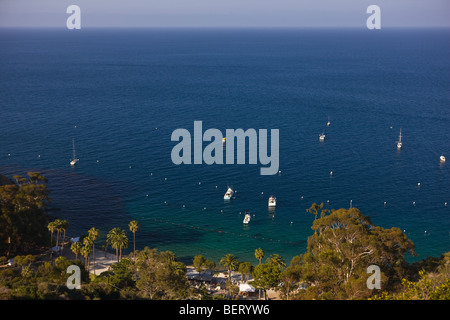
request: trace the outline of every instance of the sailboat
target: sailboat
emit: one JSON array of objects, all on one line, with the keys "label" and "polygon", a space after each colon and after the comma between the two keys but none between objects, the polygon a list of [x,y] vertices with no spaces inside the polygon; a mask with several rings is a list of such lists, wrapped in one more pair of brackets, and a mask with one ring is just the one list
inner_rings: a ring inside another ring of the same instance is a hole
[{"label": "sailboat", "polygon": [[398,139],[397,145],[397,149],[401,149],[402,147],[402,143],[401,139],[402,137],[401,133],[401,129],[400,127],[399,141]]},{"label": "sailboat", "polygon": [[76,158],[75,148],[74,139],[73,140],[73,158],[70,163],[71,166],[75,166],[79,160],[79,159]]}]

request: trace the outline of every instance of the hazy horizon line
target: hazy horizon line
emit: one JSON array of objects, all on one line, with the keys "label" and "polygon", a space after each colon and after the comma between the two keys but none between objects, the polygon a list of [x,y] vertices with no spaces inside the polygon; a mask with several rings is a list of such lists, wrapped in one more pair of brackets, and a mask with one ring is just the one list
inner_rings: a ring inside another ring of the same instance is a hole
[{"label": "hazy horizon line", "polygon": [[[368,30],[366,26],[83,26],[79,31],[85,29],[355,29]],[[385,29],[450,29],[450,26],[384,26],[380,29],[375,31],[369,30],[375,32]],[[53,29],[68,30],[66,26],[54,26],[56,25],[44,26],[4,26],[0,25],[0,29]]]}]

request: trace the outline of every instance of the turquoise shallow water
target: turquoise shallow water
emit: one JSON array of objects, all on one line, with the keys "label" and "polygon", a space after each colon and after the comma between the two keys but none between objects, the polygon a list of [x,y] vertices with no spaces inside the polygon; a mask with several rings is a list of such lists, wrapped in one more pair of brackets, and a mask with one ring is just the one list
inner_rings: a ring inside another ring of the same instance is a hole
[{"label": "turquoise shallow water", "polygon": [[[96,225],[104,239],[110,229],[117,226],[125,228],[130,220],[137,219],[141,226],[136,236],[138,249],[147,246],[173,251],[185,261],[200,253],[216,261],[228,253],[255,263],[254,250],[260,246],[269,255],[276,252],[289,261],[293,256],[304,252],[313,217],[304,212],[314,202],[324,202],[327,208],[357,207],[377,225],[400,228],[414,241],[420,260],[428,255],[437,256],[450,249],[450,200],[450,167],[438,161],[442,153],[450,157],[449,55],[448,30],[369,30],[233,29],[170,29],[80,30],[0,30],[0,108],[2,117],[0,129],[0,173],[9,175],[34,170],[43,172],[48,178],[56,214],[70,221],[70,234],[77,235]],[[171,133],[178,128],[187,128],[193,135],[193,123],[201,119],[204,129],[280,129],[280,175],[260,176],[260,165],[174,165],[169,157],[175,142],[170,141]],[[70,168],[69,163],[74,137],[80,161],[76,168]],[[237,190],[236,199],[227,202],[222,199],[229,184]],[[267,198],[272,194],[277,196],[277,207],[273,212],[267,209]],[[245,210],[251,210],[253,217],[248,227],[241,224]],[[395,145],[401,127],[405,146],[398,152]],[[326,141],[320,144],[318,136],[324,130]]]}]

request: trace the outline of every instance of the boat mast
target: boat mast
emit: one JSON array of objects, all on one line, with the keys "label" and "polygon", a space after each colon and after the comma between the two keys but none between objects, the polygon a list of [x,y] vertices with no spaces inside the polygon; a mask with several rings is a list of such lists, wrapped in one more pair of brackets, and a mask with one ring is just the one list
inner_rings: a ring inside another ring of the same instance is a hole
[{"label": "boat mast", "polygon": [[73,159],[76,159],[75,147],[74,140],[73,138]]}]

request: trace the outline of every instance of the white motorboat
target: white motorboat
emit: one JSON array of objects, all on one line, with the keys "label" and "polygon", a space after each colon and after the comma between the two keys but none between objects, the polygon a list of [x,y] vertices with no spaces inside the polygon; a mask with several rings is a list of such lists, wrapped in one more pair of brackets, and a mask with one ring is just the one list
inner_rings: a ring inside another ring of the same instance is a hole
[{"label": "white motorboat", "polygon": [[231,197],[232,197],[234,193],[233,189],[229,187],[224,196],[224,199],[227,200],[231,199]]},{"label": "white motorboat", "polygon": [[320,141],[324,141],[325,137],[325,134],[323,133],[319,135],[319,139]]},{"label": "white motorboat", "polygon": [[443,162],[447,161],[446,160],[445,156],[443,155],[440,156],[440,161]]},{"label": "white motorboat", "polygon": [[71,166],[75,166],[79,160],[80,159],[76,158],[75,148],[74,139],[73,140],[73,158],[70,163]]},{"label": "white motorboat", "polygon": [[402,139],[401,130],[400,128],[399,140],[397,142],[397,149],[401,149],[402,148],[402,144],[401,137]]},{"label": "white motorboat", "polygon": [[248,224],[249,223],[251,219],[251,215],[247,213],[247,215],[246,213],[243,221],[244,224]]},{"label": "white motorboat", "polygon": [[274,196],[270,196],[268,202],[268,206],[271,207],[275,207],[276,205],[276,198]]}]

